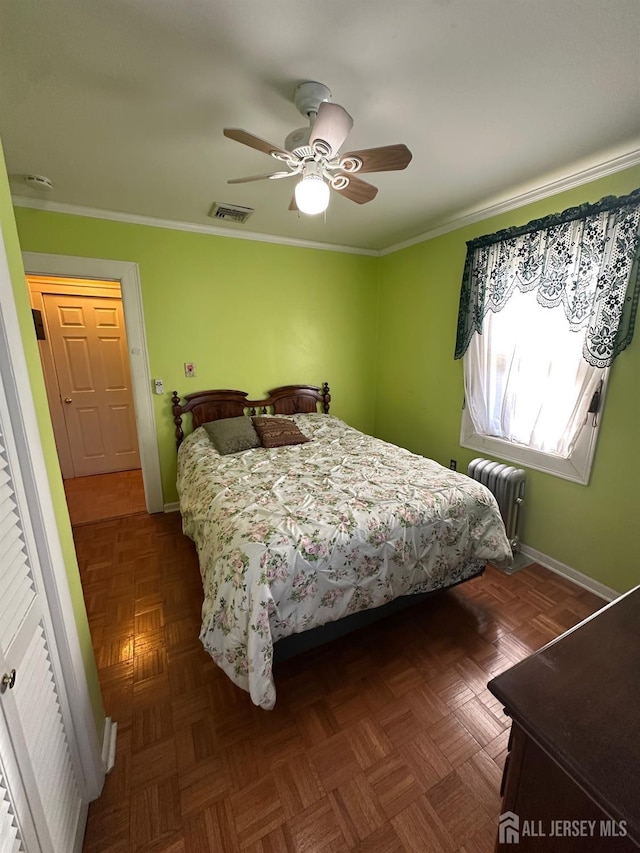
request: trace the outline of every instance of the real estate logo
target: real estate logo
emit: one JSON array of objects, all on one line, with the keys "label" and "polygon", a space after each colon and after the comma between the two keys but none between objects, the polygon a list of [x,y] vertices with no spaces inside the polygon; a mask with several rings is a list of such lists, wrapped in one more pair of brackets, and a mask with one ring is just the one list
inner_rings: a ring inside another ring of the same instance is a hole
[{"label": "real estate logo", "polygon": [[520,824],[519,815],[509,811],[500,815],[499,822],[499,844],[515,844],[519,843],[520,829]]},{"label": "real estate logo", "polygon": [[499,816],[499,826],[498,841],[500,845],[519,844],[521,839],[547,837],[554,838],[581,837],[620,838],[627,836],[627,830],[626,821],[604,820],[590,820],[580,819],[576,820],[556,819],[548,821],[520,819],[518,814],[508,811]]}]

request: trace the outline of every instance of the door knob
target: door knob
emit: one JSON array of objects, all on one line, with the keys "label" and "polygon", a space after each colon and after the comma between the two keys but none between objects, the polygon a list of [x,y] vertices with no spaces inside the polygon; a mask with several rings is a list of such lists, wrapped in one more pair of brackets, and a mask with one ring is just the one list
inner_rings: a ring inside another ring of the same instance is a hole
[{"label": "door knob", "polygon": [[4,674],[2,678],[1,687],[3,693],[7,688],[11,690],[14,686],[16,681],[16,670],[12,669],[9,674]]},{"label": "door knob", "polygon": [[64,401],[66,405],[67,404],[71,404],[72,402],[72,398],[68,397],[66,397]]}]

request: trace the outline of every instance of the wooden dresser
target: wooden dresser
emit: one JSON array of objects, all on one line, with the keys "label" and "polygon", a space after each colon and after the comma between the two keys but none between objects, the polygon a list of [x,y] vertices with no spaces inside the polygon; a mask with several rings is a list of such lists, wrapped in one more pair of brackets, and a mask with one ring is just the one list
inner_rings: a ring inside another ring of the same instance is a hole
[{"label": "wooden dresser", "polygon": [[503,704],[513,723],[502,785],[503,801],[500,831],[496,851],[567,853],[593,851],[600,853],[619,853],[640,850],[640,586],[610,604],[551,643],[491,681],[488,688]]}]

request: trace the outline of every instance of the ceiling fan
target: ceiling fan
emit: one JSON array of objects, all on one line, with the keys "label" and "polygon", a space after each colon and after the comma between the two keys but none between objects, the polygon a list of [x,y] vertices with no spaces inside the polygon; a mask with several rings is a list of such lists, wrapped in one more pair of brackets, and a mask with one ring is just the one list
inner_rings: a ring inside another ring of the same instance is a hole
[{"label": "ceiling fan", "polygon": [[295,176],[301,176],[288,209],[310,214],[324,212],[328,206],[331,189],[359,204],[367,203],[376,196],[379,189],[358,177],[356,173],[391,171],[405,169],[412,159],[412,154],[404,144],[399,144],[351,151],[342,155],[340,149],[353,125],[353,119],[343,107],[330,101],[331,93],[325,85],[310,81],[299,84],[294,93],[294,102],[299,111],[310,120],[310,126],[292,131],[286,138],[283,146],[274,145],[244,130],[236,128],[224,128],[224,136],[270,155],[287,166],[289,170],[228,180],[232,184],[268,179],[273,180]]}]

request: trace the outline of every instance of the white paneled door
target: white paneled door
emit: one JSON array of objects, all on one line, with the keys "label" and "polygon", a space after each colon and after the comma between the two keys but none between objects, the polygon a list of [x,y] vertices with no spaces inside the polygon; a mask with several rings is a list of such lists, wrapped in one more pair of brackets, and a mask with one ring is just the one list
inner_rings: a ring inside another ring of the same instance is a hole
[{"label": "white paneled door", "polygon": [[79,765],[74,735],[65,726],[66,699],[39,562],[4,383],[0,371],[0,851],[67,853],[78,849],[84,816]]},{"label": "white paneled door", "polygon": [[44,305],[46,318],[75,476],[98,474],[140,468],[140,463],[126,333],[121,298],[44,294]]}]

